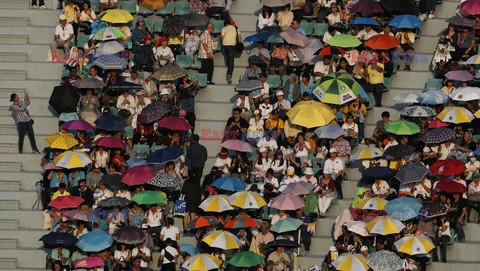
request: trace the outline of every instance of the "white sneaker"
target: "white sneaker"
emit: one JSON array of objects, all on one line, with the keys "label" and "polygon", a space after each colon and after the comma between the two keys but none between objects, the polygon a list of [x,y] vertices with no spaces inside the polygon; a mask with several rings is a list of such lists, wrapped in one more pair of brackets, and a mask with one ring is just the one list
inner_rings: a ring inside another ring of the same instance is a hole
[{"label": "white sneaker", "polygon": [[428,17],[428,19],[433,19],[434,17],[434,15],[433,14],[429,14]]},{"label": "white sneaker", "polygon": [[34,9],[38,9],[38,6],[36,5],[32,5],[33,10]]},{"label": "white sneaker", "polygon": [[46,9],[48,8],[44,5],[40,6],[40,9]]}]

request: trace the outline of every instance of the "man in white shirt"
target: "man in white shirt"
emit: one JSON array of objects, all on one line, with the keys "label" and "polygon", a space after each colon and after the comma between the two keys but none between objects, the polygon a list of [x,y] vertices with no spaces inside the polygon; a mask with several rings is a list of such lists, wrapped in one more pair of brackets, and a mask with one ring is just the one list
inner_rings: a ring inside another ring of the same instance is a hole
[{"label": "man in white shirt", "polygon": [[334,26],[329,26],[328,29],[328,31],[324,33],[322,40],[324,44],[327,44],[327,41],[334,36],[338,34],[342,34],[340,32],[336,30]]},{"label": "man in white shirt", "polygon": [[126,89],[124,89],[122,95],[119,96],[117,100],[117,106],[118,110],[125,109],[129,111],[133,116],[135,113],[135,108],[136,106],[134,97],[127,92],[130,90]]},{"label": "man in white shirt", "polygon": [[137,257],[137,256],[141,257],[141,262],[140,266],[144,268],[149,268],[151,260],[151,252],[149,248],[145,246],[143,242],[142,242],[138,244],[138,246],[133,249],[132,250],[132,254],[131,254],[133,258]]},{"label": "man in white shirt", "polygon": [[296,183],[300,181],[300,179],[296,174],[295,176],[295,171],[293,167],[291,166],[290,165],[287,169],[287,175],[283,177],[282,181],[280,182],[280,186],[285,185],[287,185],[291,183]]},{"label": "man in white shirt", "polygon": [[172,246],[173,240],[169,238],[167,238],[165,242],[165,248],[161,250],[160,254],[161,268],[162,271],[175,271],[176,260],[178,256],[179,255],[177,250]]},{"label": "man in white shirt", "polygon": [[336,71],[334,70],[336,70],[334,65],[333,64],[330,56],[323,56],[323,60],[321,61],[316,62],[313,73],[315,77],[315,80],[317,80],[324,76]]},{"label": "man in white shirt", "polygon": [[378,35],[378,32],[374,31],[376,30],[373,30],[371,25],[365,25],[364,29],[358,32],[358,33],[356,37],[361,40],[364,41],[365,41],[374,36]]},{"label": "man in white shirt", "polygon": [[278,145],[276,140],[271,137],[269,133],[266,133],[264,137],[259,140],[257,144],[257,148],[259,151],[262,147],[266,149],[269,156],[273,156],[273,155],[278,148]]},{"label": "man in white shirt", "polygon": [[229,156],[228,150],[224,148],[222,148],[214,164],[214,165],[222,171],[224,176],[227,176],[229,173],[231,165],[231,159]]},{"label": "man in white shirt", "polygon": [[162,211],[158,210],[158,209],[157,205],[152,205],[149,210],[145,213],[144,223],[146,223],[149,227],[148,229],[148,233],[152,236],[156,245],[159,245],[160,236],[161,230],[161,226],[164,220],[163,214]]},{"label": "man in white shirt", "polygon": [[328,158],[325,162],[324,167],[324,171],[332,172],[331,176],[335,181],[335,190],[337,191],[339,199],[343,199],[343,192],[341,184],[342,180],[342,176],[344,168],[344,164],[342,160],[337,156],[337,152],[335,148],[331,148],[330,151],[330,158]]},{"label": "man in white shirt", "polygon": [[180,238],[180,233],[178,227],[174,226],[174,222],[173,218],[169,217],[167,217],[166,222],[167,222],[165,227],[162,228],[160,235],[160,240],[164,241],[166,245],[168,239],[170,239],[174,241],[178,241]]},{"label": "man in white shirt", "polygon": [[55,31],[55,40],[52,42],[51,47],[51,51],[52,53],[58,49],[56,48],[60,48],[64,50],[64,53],[69,53],[70,49],[73,44],[72,40],[74,35],[73,27],[72,25],[67,23],[67,17],[65,14],[61,14],[59,18],[60,20],[60,24],[56,26]]}]

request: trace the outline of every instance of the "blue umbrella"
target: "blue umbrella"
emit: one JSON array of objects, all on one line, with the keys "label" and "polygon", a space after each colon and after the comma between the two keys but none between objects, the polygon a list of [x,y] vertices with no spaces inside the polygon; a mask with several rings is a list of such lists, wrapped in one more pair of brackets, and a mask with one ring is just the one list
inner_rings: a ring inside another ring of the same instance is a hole
[{"label": "blue umbrella", "polygon": [[255,42],[262,41],[262,39],[256,34],[248,36],[242,41],[245,42]]},{"label": "blue umbrella", "polygon": [[96,59],[93,64],[103,69],[104,70],[122,70],[127,66],[128,62],[125,58],[122,58],[117,55],[102,55]]},{"label": "blue umbrella", "polygon": [[411,15],[399,15],[395,17],[389,22],[389,26],[395,27],[400,29],[404,28],[407,29],[413,29],[422,27],[423,23],[418,17]]},{"label": "blue umbrella", "polygon": [[244,190],[246,189],[246,185],[238,179],[233,177],[221,177],[214,181],[212,185],[220,189],[230,191],[237,191]]},{"label": "blue umbrella", "polygon": [[267,40],[267,43],[284,43],[284,41],[283,37],[280,36],[279,33],[275,33],[271,35],[270,35]]},{"label": "blue umbrella", "polygon": [[277,26],[268,26],[264,28],[260,31],[260,32],[256,34],[260,39],[266,42],[271,35],[273,34],[277,34],[277,35],[281,32],[282,32],[281,28]]},{"label": "blue umbrella", "polygon": [[380,24],[376,21],[374,19],[362,17],[360,18],[355,19],[348,23],[351,25],[369,25],[380,26]]},{"label": "blue umbrella", "polygon": [[388,215],[396,218],[402,221],[405,221],[417,217],[420,210],[423,206],[417,199],[409,197],[401,197],[388,202],[385,207],[386,212],[387,211]]},{"label": "blue umbrella", "polygon": [[122,131],[127,125],[125,121],[121,118],[117,116],[113,115],[104,115],[96,120],[95,123],[98,129],[104,130],[109,132]]},{"label": "blue umbrella", "polygon": [[109,248],[113,243],[113,237],[105,231],[91,231],[81,236],[78,240],[77,244],[76,244],[82,251],[87,252],[98,252],[105,249]]},{"label": "blue umbrella", "polygon": [[417,98],[420,103],[426,105],[434,105],[445,104],[449,101],[449,96],[442,91],[440,90],[430,90],[425,92],[424,92]]},{"label": "blue umbrella", "polygon": [[132,158],[126,161],[126,162],[129,168],[131,168],[137,166],[144,165],[148,165],[148,163],[145,159],[139,158]]},{"label": "blue umbrella", "polygon": [[318,128],[314,130],[315,134],[320,138],[333,139],[335,139],[345,134],[345,132],[339,125],[335,124],[328,124],[326,125]]},{"label": "blue umbrella", "polygon": [[154,168],[160,169],[169,161],[174,161],[175,163],[180,162],[179,160],[182,155],[184,155],[183,151],[176,147],[168,147],[158,150],[157,150],[149,155],[146,159],[146,161],[150,164],[151,164],[156,167]]},{"label": "blue umbrella", "polygon": [[376,179],[387,180],[392,176],[392,170],[387,167],[381,166],[377,166],[379,167],[371,167],[366,169],[363,173],[362,178],[359,183],[365,184],[369,184],[373,183]]},{"label": "blue umbrella", "polygon": [[198,254],[199,252],[199,250],[195,247],[189,244],[180,244],[180,251],[182,251],[188,253],[190,255]]},{"label": "blue umbrella", "polygon": [[43,242],[45,247],[54,246],[59,246],[68,247],[73,245],[77,242],[77,238],[72,235],[68,233],[56,232],[51,232],[43,236],[38,240]]}]

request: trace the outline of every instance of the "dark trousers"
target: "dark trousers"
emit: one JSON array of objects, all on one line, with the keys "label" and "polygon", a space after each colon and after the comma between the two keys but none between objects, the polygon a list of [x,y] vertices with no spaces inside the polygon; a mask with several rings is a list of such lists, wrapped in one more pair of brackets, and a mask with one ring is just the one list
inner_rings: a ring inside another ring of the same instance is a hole
[{"label": "dark trousers", "polygon": [[441,237],[435,239],[435,246],[436,244],[435,250],[433,253],[433,259],[439,260],[438,259],[438,251],[437,246],[440,250],[440,258],[442,261],[446,261],[446,250],[447,244],[450,238],[450,237],[446,235],[442,235]]},{"label": "dark trousers", "polygon": [[233,73],[234,68],[235,52],[236,54],[235,47],[236,46],[223,46],[224,53],[226,62],[227,70],[226,76],[230,76],[231,77]]},{"label": "dark trousers", "polygon": [[465,232],[464,234],[463,224],[459,222],[457,220],[453,223],[452,223],[454,226],[454,230],[457,235],[458,240],[462,241],[465,240]]},{"label": "dark trousers", "polygon": [[301,235],[303,242],[304,247],[306,251],[309,251],[310,249],[311,243],[312,233],[311,233],[307,231],[301,231]]},{"label": "dark trousers", "polygon": [[201,59],[201,67],[200,72],[202,73],[206,73],[207,75],[207,80],[208,82],[212,82],[212,80],[214,69],[214,64],[213,59]]},{"label": "dark trousers", "polygon": [[201,167],[202,168],[197,167],[193,167],[190,169],[192,176],[196,182],[200,183],[202,175],[203,175],[203,169],[205,168]]},{"label": "dark trousers", "polygon": [[335,189],[337,193],[340,198],[343,198],[343,192],[342,185],[343,177],[341,176],[337,176],[334,182]]},{"label": "dark trousers", "polygon": [[33,151],[38,151],[38,150],[35,139],[33,127],[33,120],[31,120],[27,122],[18,122],[18,131],[19,139],[18,144],[19,152],[22,152],[23,150],[24,137],[25,137],[26,133],[28,137],[30,142],[31,147]]},{"label": "dark trousers", "polygon": [[[38,5],[41,6],[45,5],[44,0],[38,0]],[[35,5],[37,5],[37,0],[32,0],[32,6]]]},{"label": "dark trousers", "polygon": [[78,23],[72,23],[72,25],[74,32],[75,37],[74,38],[74,44],[77,45],[77,39],[78,35],[79,25]]},{"label": "dark trousers", "polygon": [[366,91],[370,92],[374,92],[373,93],[375,101],[375,106],[377,107],[381,107],[381,102],[383,93],[384,85],[383,83],[378,83],[380,84],[367,84],[367,86],[366,86],[368,90]]},{"label": "dark trousers", "polygon": [[175,264],[173,261],[172,263],[164,264],[162,264],[162,266],[161,270],[164,271],[175,271]]},{"label": "dark trousers", "polygon": [[174,45],[169,45],[169,46],[172,51],[174,55],[175,58],[176,56],[181,54],[183,49],[181,44],[172,44]]}]

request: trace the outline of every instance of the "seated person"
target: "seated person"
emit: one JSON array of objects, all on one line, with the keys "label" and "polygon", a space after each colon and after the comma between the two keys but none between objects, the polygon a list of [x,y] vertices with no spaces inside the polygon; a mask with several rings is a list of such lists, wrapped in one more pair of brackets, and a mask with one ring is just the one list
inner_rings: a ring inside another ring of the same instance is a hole
[{"label": "seated person", "polygon": [[55,40],[51,43],[51,48],[52,56],[58,47],[59,48],[63,49],[64,53],[69,53],[70,49],[73,44],[72,40],[74,35],[73,27],[72,25],[67,23],[67,17],[65,14],[61,14],[59,18],[60,20],[60,24],[56,26],[55,31]]},{"label": "seated person", "polygon": [[374,196],[378,197],[385,198],[391,193],[389,184],[385,181],[380,179],[376,179],[374,183],[373,185],[372,183],[372,190],[374,194]]}]

